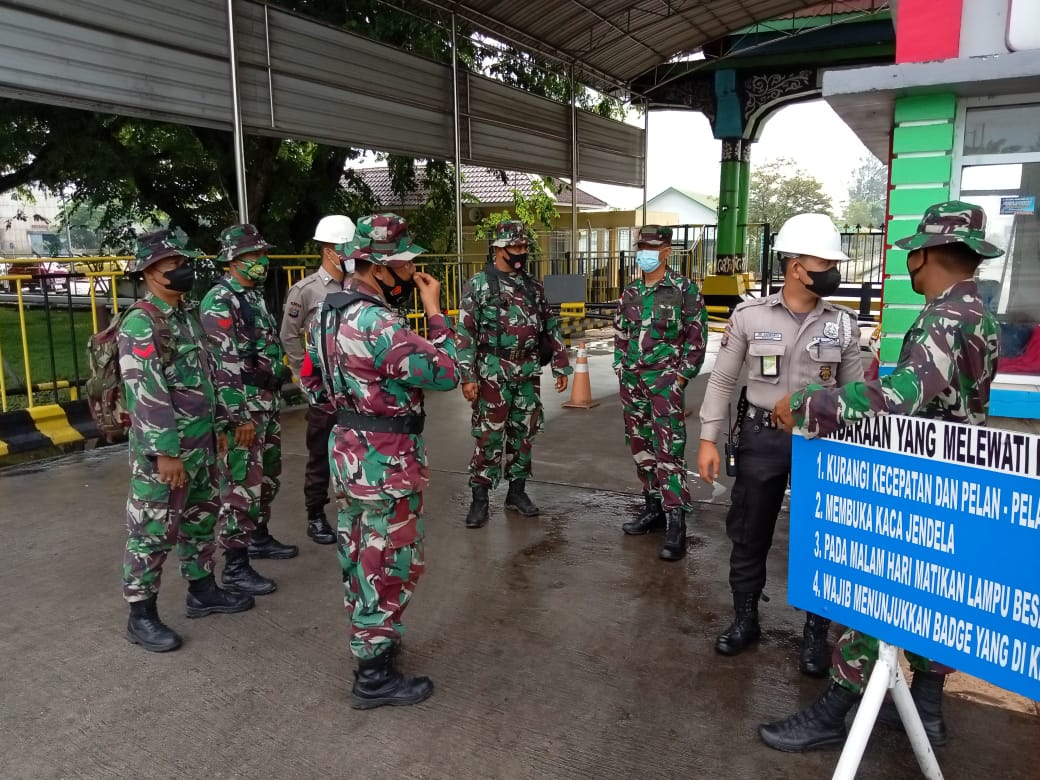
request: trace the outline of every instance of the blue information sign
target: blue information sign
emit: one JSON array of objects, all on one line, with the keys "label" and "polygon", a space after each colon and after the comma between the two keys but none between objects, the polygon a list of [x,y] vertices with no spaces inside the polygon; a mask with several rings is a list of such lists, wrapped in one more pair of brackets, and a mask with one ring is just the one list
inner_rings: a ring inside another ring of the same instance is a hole
[{"label": "blue information sign", "polygon": [[881,416],[841,430],[831,438],[810,440],[794,436],[789,565],[789,600],[793,604],[1036,700],[1040,700],[1040,436],[901,416]]}]

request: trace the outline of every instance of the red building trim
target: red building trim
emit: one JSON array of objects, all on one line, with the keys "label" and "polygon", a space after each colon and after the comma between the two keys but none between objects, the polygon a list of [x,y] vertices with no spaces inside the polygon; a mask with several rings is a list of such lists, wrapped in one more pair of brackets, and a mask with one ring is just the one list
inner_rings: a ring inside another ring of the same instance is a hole
[{"label": "red building trim", "polygon": [[899,0],[896,6],[896,63],[931,61],[958,57],[960,45],[961,23],[964,0]]}]

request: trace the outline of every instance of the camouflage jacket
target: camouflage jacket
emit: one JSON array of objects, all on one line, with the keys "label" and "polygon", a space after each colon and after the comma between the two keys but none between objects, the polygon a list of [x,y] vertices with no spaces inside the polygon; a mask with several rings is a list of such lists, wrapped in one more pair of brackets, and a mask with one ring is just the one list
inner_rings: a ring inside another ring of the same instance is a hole
[{"label": "camouflage jacket", "polygon": [[654,378],[672,371],[689,381],[699,373],[705,357],[707,333],[707,317],[702,296],[694,282],[669,270],[658,283],[648,289],[641,277],[634,281],[622,293],[615,316],[614,369],[650,375]]},{"label": "camouflage jacket", "polygon": [[974,280],[965,280],[955,284],[926,305],[904,338],[898,362],[892,373],[873,381],[855,382],[840,388],[821,389],[818,385],[811,385],[793,394],[790,402],[796,425],[812,436],[830,434],[843,422],[853,422],[879,414],[902,414],[980,425],[986,422],[991,384],[998,364],[998,323],[984,306]]},{"label": "camouflage jacket", "polygon": [[206,338],[194,314],[181,306],[174,308],[156,296],[149,294],[145,297],[163,313],[167,328],[155,328],[151,315],[141,310],[133,310],[122,320],[117,337],[120,373],[125,387],[126,406],[131,419],[130,450],[132,454],[148,456],[164,455],[174,457],[193,450],[214,450],[214,432],[227,423],[227,411],[216,399],[212,378],[213,364],[206,346]]},{"label": "camouflage jacket", "polygon": [[[268,310],[260,287],[245,288],[235,279],[224,277],[231,289],[222,281],[211,288],[200,305],[201,321],[212,346],[217,365],[214,381],[223,402],[229,410],[230,423],[233,428],[249,420],[249,411],[274,411],[281,405],[280,380],[284,378],[283,353],[278,336],[278,325]],[[238,295],[252,308],[254,321],[251,327]]]},{"label": "camouflage jacket", "polygon": [[[386,417],[423,414],[424,390],[451,390],[458,385],[458,369],[453,332],[445,315],[429,318],[429,341],[409,329],[403,316],[388,308],[361,300],[342,310],[331,309],[323,302],[311,326],[308,350],[312,363],[321,370],[300,378],[313,401],[320,402],[324,394],[332,398],[335,409],[353,411],[367,416]],[[360,431],[335,425],[331,455],[336,472],[343,477],[347,493],[357,499],[397,498],[421,491],[428,484],[429,474],[422,435]],[[378,297],[378,293],[359,280],[351,279],[344,288]]]},{"label": "camouflage jacket", "polygon": [[566,376],[572,373],[565,344],[561,336],[559,318],[552,315],[540,281],[526,275],[505,273],[492,269],[498,278],[501,298],[494,300],[486,271],[479,272],[467,283],[460,306],[458,329],[458,354],[462,383],[472,383],[491,377],[504,381],[524,380],[542,374],[538,355],[539,339],[543,329],[549,334],[552,344],[553,357],[550,364],[553,376]]}]

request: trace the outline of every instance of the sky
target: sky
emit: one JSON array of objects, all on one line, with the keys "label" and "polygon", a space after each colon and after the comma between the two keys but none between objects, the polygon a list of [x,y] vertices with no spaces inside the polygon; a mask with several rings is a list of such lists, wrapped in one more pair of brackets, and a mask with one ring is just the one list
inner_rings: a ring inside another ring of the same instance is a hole
[{"label": "sky", "polygon": [[[759,141],[752,146],[751,167],[782,157],[790,157],[804,170],[821,181],[826,192],[833,198],[836,213],[841,213],[851,175],[861,159],[870,154],[851,130],[822,99],[782,108],[766,121]],[[649,126],[647,185],[649,199],[671,186],[710,195],[718,195],[720,171],[721,143],[713,138],[708,120],[702,113],[689,111],[651,111]],[[581,182],[580,187],[621,210],[642,206],[642,189]]]}]

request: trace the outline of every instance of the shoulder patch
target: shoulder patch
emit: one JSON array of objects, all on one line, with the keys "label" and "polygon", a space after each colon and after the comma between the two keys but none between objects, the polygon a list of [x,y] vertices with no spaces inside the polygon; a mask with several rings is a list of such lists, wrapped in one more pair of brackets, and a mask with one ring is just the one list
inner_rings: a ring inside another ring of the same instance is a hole
[{"label": "shoulder patch", "polygon": [[298,318],[301,312],[301,304],[297,301],[293,301],[289,306],[287,310],[287,316],[293,319]]}]

